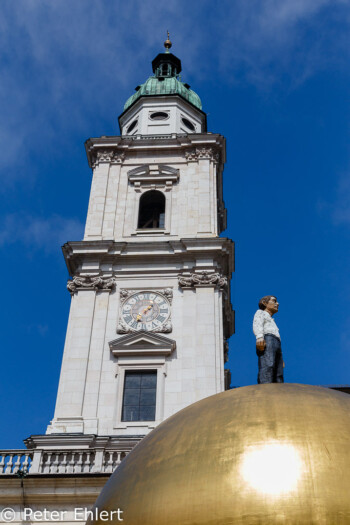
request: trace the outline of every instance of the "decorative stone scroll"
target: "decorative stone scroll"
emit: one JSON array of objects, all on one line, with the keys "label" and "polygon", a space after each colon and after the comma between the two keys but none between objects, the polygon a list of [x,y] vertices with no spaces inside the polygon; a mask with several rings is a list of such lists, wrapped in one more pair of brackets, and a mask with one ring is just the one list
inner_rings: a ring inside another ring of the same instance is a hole
[{"label": "decorative stone scroll", "polygon": [[222,276],[221,274],[217,272],[213,273],[208,271],[203,271],[197,273],[183,274],[178,277],[179,286],[183,288],[189,288],[205,286],[214,286],[221,290],[225,289],[228,283],[227,278]]},{"label": "decorative stone scroll", "polygon": [[113,158],[111,159],[111,163],[114,164],[122,164],[125,159],[125,153],[123,152],[120,153],[114,152]]},{"label": "decorative stone scroll", "polygon": [[185,157],[187,161],[197,161],[200,159],[208,159],[218,163],[220,156],[219,152],[210,147],[203,147],[201,148],[197,148],[189,150],[185,152]]},{"label": "decorative stone scroll", "polygon": [[119,153],[111,149],[107,150],[103,150],[97,151],[92,160],[92,167],[94,168],[100,164],[101,163],[105,163],[120,164],[124,161],[125,157],[125,153],[121,152]]},{"label": "decorative stone scroll", "polygon": [[67,284],[67,288],[71,295],[73,295],[77,292],[81,290],[109,291],[111,291],[115,286],[115,282],[114,278],[103,278],[99,276],[80,276],[82,277],[75,276],[72,280],[68,280]]}]

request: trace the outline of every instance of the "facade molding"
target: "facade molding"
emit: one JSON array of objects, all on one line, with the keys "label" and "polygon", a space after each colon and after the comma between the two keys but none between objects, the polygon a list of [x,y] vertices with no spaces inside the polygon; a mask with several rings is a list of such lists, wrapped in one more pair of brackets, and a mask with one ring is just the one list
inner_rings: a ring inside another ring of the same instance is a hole
[{"label": "facade molding", "polygon": [[[89,165],[92,169],[101,162],[112,162],[112,160],[118,163],[128,163],[134,157],[133,152],[136,154],[139,152],[158,150],[157,154],[159,157],[159,143],[161,142],[163,154],[171,153],[178,155],[179,151],[183,151],[184,160],[187,161],[186,156],[198,156],[199,159],[204,158],[210,158],[213,154],[213,160],[219,162],[223,165],[226,161],[226,151],[225,138],[219,134],[198,133],[184,134],[174,134],[167,135],[153,135],[119,136],[90,138],[85,143],[85,147]],[[212,148],[212,152],[208,151]],[[125,156],[121,156],[124,152]],[[219,153],[219,157],[215,156]]]},{"label": "facade molding", "polygon": [[188,162],[197,162],[202,159],[208,159],[215,162],[215,163],[219,162],[220,158],[220,153],[218,148],[208,147],[204,147],[198,148],[199,147],[185,151],[185,157]]},{"label": "facade molding", "polygon": [[139,331],[139,332],[124,336],[109,342],[109,346],[112,353],[115,357],[130,356],[168,356],[176,349],[176,342],[173,340],[148,331]]},{"label": "facade molding", "polygon": [[222,291],[227,288],[228,284],[228,279],[221,274],[217,272],[212,272],[205,270],[199,272],[185,273],[179,275],[178,280],[179,286],[182,288],[190,288],[214,286],[215,287]]},{"label": "facade molding", "polygon": [[111,149],[102,149],[104,150],[99,150],[95,152],[95,153],[92,157],[91,162],[92,168],[96,168],[100,163],[122,164],[125,158],[125,152],[119,152],[115,150]]},{"label": "facade molding", "polygon": [[[188,263],[192,261],[191,268],[199,257],[213,260],[212,267],[219,268],[222,273],[230,278],[234,268],[234,242],[224,237],[214,237],[212,238],[184,238],[179,240],[157,241],[156,245],[151,240],[144,240],[136,242],[120,242],[109,240],[97,240],[68,242],[62,248],[68,271],[72,276],[77,274],[83,270],[83,260],[93,260],[93,271],[100,276],[104,272],[108,272],[108,276],[119,277],[136,272],[128,269],[129,261],[142,261],[151,264],[161,260],[164,264],[168,260],[176,264],[172,273],[177,276],[181,269],[184,262]],[[123,269],[116,271],[113,266],[117,263]]]},{"label": "facade molding", "polygon": [[136,186],[143,186],[153,184],[162,184],[167,186],[171,186],[174,183],[178,182],[179,178],[179,170],[171,167],[164,164],[157,164],[153,165],[149,164],[145,164],[138,167],[128,171],[128,179],[130,183]]},{"label": "facade molding", "polygon": [[84,290],[106,291],[111,292],[115,288],[116,284],[114,278],[104,278],[100,276],[91,276],[87,275],[85,276],[74,276],[72,280],[68,280],[67,285],[68,290],[72,296],[79,291]]}]

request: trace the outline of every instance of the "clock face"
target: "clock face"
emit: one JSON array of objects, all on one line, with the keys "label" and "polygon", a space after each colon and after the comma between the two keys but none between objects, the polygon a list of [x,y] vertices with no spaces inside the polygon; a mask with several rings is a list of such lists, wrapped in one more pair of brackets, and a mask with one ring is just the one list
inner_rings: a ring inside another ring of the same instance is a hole
[{"label": "clock face", "polygon": [[146,291],[144,292],[138,292],[131,295],[126,299],[122,306],[121,313],[122,320],[130,329],[135,331],[140,330],[148,330],[146,331],[159,330],[166,322],[170,316],[170,305],[167,299],[162,295],[155,292]]}]

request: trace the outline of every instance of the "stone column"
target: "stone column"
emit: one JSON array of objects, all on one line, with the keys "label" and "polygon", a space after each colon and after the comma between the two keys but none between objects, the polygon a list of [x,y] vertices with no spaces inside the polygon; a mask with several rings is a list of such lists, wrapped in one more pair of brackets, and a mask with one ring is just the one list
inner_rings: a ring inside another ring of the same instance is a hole
[{"label": "stone column", "polygon": [[75,430],[69,429],[73,424],[73,419],[82,417],[82,412],[88,363],[90,350],[91,334],[93,324],[95,305],[95,298],[96,292],[93,290],[79,290],[73,295],[72,299],[69,324],[63,358],[55,414],[53,424],[55,427],[55,420],[63,420],[67,419],[72,421],[62,422],[58,431],[62,432],[77,431],[74,425]]},{"label": "stone column", "polygon": [[99,152],[100,157],[94,169],[88,212],[84,237],[84,241],[93,238],[102,238],[102,232],[104,213],[105,208],[107,187],[109,174],[109,166],[110,154],[108,153],[103,157],[103,152]]},{"label": "stone column", "polygon": [[120,163],[111,165],[109,173],[108,185],[107,186],[105,207],[104,211],[103,224],[102,235],[104,239],[114,239],[115,233],[115,222],[117,210],[117,204],[119,192],[119,188],[121,176],[121,161]]},{"label": "stone column", "polygon": [[83,402],[84,432],[98,434],[97,411],[102,368],[103,364],[103,356],[105,343],[106,329],[106,325],[108,310],[110,290],[104,290],[97,293],[95,301],[95,310],[91,336],[89,356],[88,360]]}]

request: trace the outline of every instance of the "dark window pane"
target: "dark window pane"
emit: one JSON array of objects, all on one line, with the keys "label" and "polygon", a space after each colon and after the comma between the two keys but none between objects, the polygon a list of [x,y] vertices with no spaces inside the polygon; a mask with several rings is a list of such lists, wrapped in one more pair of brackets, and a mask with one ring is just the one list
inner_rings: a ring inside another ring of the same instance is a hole
[{"label": "dark window pane", "polygon": [[140,403],[140,389],[125,389],[124,396],[124,405],[139,405]]},{"label": "dark window pane", "polygon": [[124,406],[123,410],[122,421],[139,421],[140,419],[140,410],[138,406]]},{"label": "dark window pane", "polygon": [[151,120],[164,120],[168,118],[169,116],[170,115],[166,112],[155,112],[150,115]]},{"label": "dark window pane", "polygon": [[159,191],[155,190],[150,190],[143,194],[140,199],[139,212],[138,224],[138,228],[157,228],[164,227],[165,203],[165,197],[163,193]]},{"label": "dark window pane", "polygon": [[141,376],[140,374],[130,373],[126,373],[125,376],[125,383],[124,388],[139,388],[141,383]]},{"label": "dark window pane", "polygon": [[157,380],[156,373],[150,373],[152,374],[147,373],[142,376],[142,388],[156,388],[156,384]]},{"label": "dark window pane", "polygon": [[188,119],[184,118],[181,118],[182,122],[186,127],[192,131],[195,131],[195,127],[192,122],[191,123]]},{"label": "dark window pane", "polygon": [[140,403],[141,407],[143,405],[155,405],[156,399],[156,390],[154,389],[143,389],[145,390],[141,390]]},{"label": "dark window pane", "polygon": [[141,371],[136,373],[128,370],[125,374],[124,393],[123,398],[122,421],[155,421],[156,397],[157,371]]},{"label": "dark window pane", "polygon": [[159,218],[159,228],[164,228],[165,226],[165,213],[160,213]]},{"label": "dark window pane", "polygon": [[137,119],[135,120],[131,123],[127,129],[127,133],[129,133],[135,128],[137,123]]},{"label": "dark window pane", "polygon": [[140,420],[143,421],[154,421],[155,419],[155,406],[143,406],[141,407],[140,408]]}]

